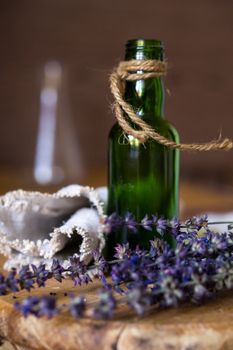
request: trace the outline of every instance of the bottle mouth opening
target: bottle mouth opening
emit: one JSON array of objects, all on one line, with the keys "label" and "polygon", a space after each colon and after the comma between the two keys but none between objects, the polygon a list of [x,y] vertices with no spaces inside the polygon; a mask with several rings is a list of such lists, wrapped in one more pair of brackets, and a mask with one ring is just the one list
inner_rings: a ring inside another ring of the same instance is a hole
[{"label": "bottle mouth opening", "polygon": [[161,40],[153,39],[129,39],[126,44],[126,48],[133,48],[144,49],[159,48],[164,49],[164,45],[162,41]]}]

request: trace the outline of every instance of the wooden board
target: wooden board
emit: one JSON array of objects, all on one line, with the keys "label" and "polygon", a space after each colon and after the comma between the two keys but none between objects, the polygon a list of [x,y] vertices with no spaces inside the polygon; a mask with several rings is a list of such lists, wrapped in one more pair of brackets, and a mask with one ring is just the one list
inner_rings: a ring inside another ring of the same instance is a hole
[{"label": "wooden board", "polygon": [[[93,350],[164,350],[233,350],[233,293],[229,292],[221,295],[202,306],[185,305],[176,309],[156,310],[143,318],[139,318],[129,312],[127,308],[123,306],[114,319],[110,321],[97,321],[88,316],[80,321],[75,321],[66,313],[49,320],[44,318],[38,319],[32,316],[25,319],[13,308],[14,299],[9,295],[0,297],[0,338],[9,341],[18,350]],[[185,204],[184,216],[207,210],[229,210],[233,208],[233,195],[207,191],[200,187],[191,187],[183,184],[182,192]],[[63,294],[74,290],[72,282],[67,280],[61,284],[50,280],[46,288],[35,289],[31,294],[38,295],[56,292],[60,303],[64,303],[67,299]],[[98,282],[94,283],[86,287],[75,287],[76,292],[86,294],[88,303],[91,307],[96,301],[96,291],[100,286]],[[16,295],[19,302],[29,293],[22,291]],[[0,267],[4,261],[0,260]]]},{"label": "wooden board", "polygon": [[[193,350],[212,350],[233,349],[233,298],[232,291],[218,296],[215,300],[211,300],[203,306],[197,306],[185,305],[176,309],[155,310],[143,318],[138,318],[124,306],[119,311],[114,319],[110,321],[97,321],[88,316],[76,322],[67,312],[49,320],[42,318],[38,319],[33,316],[26,318],[22,317],[13,307],[14,300],[11,294],[0,298],[0,337],[6,339],[18,349],[87,350],[99,349],[104,350],[149,350],[153,349],[160,350],[176,350],[180,349]],[[88,303],[92,307],[96,300],[96,289],[100,287],[98,282],[86,287],[78,287],[74,288],[71,281],[66,281],[61,284],[51,280],[48,287],[35,290],[31,294],[42,294],[49,291],[56,292],[60,302],[65,302],[64,292],[79,291],[86,294]],[[28,293],[23,291],[17,294],[17,300],[24,298]]]}]

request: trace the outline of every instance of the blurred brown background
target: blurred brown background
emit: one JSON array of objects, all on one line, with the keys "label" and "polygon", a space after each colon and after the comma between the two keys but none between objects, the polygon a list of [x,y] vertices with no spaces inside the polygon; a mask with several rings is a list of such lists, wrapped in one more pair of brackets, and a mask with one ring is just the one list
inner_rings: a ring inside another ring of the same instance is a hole
[{"label": "blurred brown background", "polygon": [[[159,38],[164,41],[170,68],[166,81],[167,88],[171,91],[171,96],[166,96],[166,117],[178,128],[183,142],[203,142],[218,137],[221,130],[223,136],[233,137],[232,98],[232,87],[233,83],[232,66],[233,53],[232,40],[233,23],[232,18],[233,2],[229,0],[210,0],[180,1],[149,0],[145,2],[135,0],[119,1],[103,0],[54,0],[26,1],[26,0],[0,1],[0,40],[1,44],[0,69],[0,173],[4,174],[15,173],[19,179],[19,185],[26,183],[32,175],[34,161],[40,106],[40,93],[42,85],[43,67],[49,60],[57,60],[62,64],[66,78],[65,94],[69,105],[69,112],[72,117],[73,129],[81,157],[79,161],[85,175],[77,176],[77,181],[82,182],[98,173],[102,173],[101,181],[105,182],[107,134],[114,121],[110,106],[112,99],[109,92],[108,79],[111,70],[124,55],[124,47],[126,40],[134,38]],[[200,154],[182,153],[182,179],[186,179],[220,185],[233,186],[233,151]],[[64,120],[66,111],[62,110]],[[6,175],[3,182],[10,177]]]}]

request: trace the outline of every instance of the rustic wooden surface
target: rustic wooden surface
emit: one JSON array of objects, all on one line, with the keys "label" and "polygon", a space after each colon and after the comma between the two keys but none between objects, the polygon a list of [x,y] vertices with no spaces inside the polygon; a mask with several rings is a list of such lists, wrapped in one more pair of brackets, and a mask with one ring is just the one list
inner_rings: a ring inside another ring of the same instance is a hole
[{"label": "rustic wooden surface", "polygon": [[[7,341],[2,349],[33,350],[43,350],[47,349],[56,350],[91,350],[95,349],[99,350],[153,350],[179,350],[208,350],[233,349],[233,297],[231,292],[222,295],[200,307],[185,305],[176,309],[160,310],[155,310],[150,314],[140,319],[131,313],[123,306],[114,319],[110,321],[93,321],[89,315],[84,319],[77,321],[73,320],[66,312],[50,320],[44,318],[38,319],[32,316],[25,319],[12,307],[15,300],[11,294],[0,297],[0,338]],[[216,210],[221,211],[233,209],[233,194],[218,191],[214,192],[199,186],[192,186],[184,184],[181,191],[184,205],[184,216],[207,210]],[[67,280],[61,284],[55,281],[49,281],[47,288],[36,289],[31,293],[35,295],[56,292],[59,302],[64,303],[67,299],[63,293],[75,290],[79,293],[84,293],[87,297],[88,304],[92,307],[96,300],[96,291],[99,287],[98,281],[86,287],[78,287],[74,288],[71,281]],[[29,293],[22,291],[16,295],[19,302]],[[0,266],[3,262],[3,258],[0,259]]]},{"label": "rustic wooden surface", "polygon": [[[94,321],[89,317],[79,321],[75,321],[67,314],[60,315],[50,320],[44,319],[38,319],[32,316],[25,319],[18,314],[11,305],[15,302],[11,295],[1,297],[0,306],[0,336],[6,339],[20,349],[90,350],[94,349],[109,350],[134,350],[141,349],[145,350],[160,349],[174,350],[183,349],[190,350],[209,349],[214,350],[233,349],[233,298],[230,292],[199,307],[186,305],[177,309],[161,310],[155,310],[149,315],[140,319],[131,314],[123,306],[113,321]],[[67,297],[62,293],[75,290],[69,280],[61,285],[52,281],[46,289],[35,290],[33,294],[42,294],[49,290],[57,293],[60,302],[64,302]],[[99,286],[97,282],[87,287],[78,287],[80,292],[88,295],[88,303],[93,304],[96,299],[95,291]],[[24,298],[28,293],[20,292],[17,300]]]}]

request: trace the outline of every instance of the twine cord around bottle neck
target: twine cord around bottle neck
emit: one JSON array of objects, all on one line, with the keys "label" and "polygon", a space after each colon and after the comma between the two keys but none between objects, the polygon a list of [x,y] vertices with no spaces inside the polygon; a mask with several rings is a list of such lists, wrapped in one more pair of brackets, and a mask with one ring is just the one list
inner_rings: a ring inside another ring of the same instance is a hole
[{"label": "twine cord around bottle neck", "polygon": [[[185,150],[203,151],[220,150],[229,150],[233,148],[233,141],[227,138],[223,139],[220,136],[218,140],[213,140],[206,143],[193,143],[189,144],[177,143],[166,138],[158,133],[149,125],[136,114],[132,106],[124,100],[125,82],[164,76],[167,70],[167,63],[159,60],[131,60],[129,61],[122,61],[112,73],[110,77],[110,88],[115,100],[114,106],[116,118],[119,124],[125,133],[133,136],[143,143],[150,138],[165,146],[176,149]],[[139,129],[132,128],[130,121],[134,123]],[[138,73],[138,71],[142,71],[142,73]]]}]

